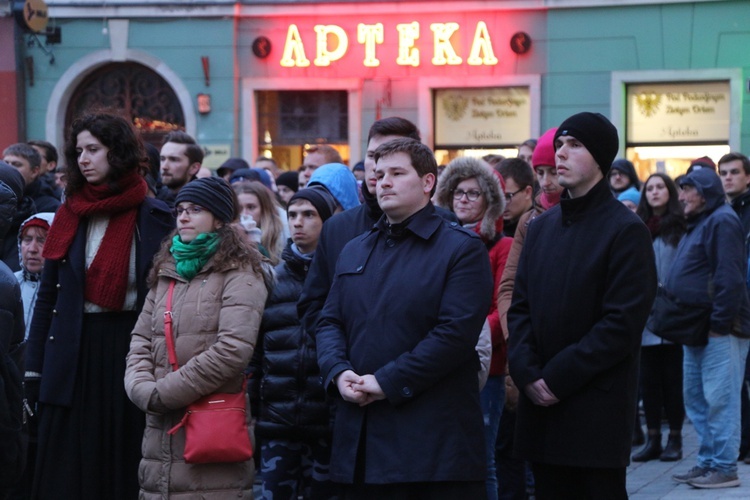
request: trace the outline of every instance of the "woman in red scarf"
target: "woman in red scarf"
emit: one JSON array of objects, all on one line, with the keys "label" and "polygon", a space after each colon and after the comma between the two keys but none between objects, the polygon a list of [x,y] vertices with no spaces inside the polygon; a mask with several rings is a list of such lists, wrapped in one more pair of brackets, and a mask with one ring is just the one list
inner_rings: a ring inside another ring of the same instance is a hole
[{"label": "woman in red scarf", "polygon": [[138,496],[138,467],[145,416],[127,399],[123,385],[125,358],[129,348],[130,334],[147,293],[146,279],[152,259],[162,240],[175,225],[170,211],[163,202],[146,197],[147,187],[141,173],[145,155],[142,142],[131,124],[120,116],[106,113],[87,114],[74,121],[65,149],[67,186],[65,203],[59,208],[45,244],[44,255],[46,260],[27,348],[25,381],[31,410],[39,420],[39,440],[33,498],[83,498],[132,499]]}]

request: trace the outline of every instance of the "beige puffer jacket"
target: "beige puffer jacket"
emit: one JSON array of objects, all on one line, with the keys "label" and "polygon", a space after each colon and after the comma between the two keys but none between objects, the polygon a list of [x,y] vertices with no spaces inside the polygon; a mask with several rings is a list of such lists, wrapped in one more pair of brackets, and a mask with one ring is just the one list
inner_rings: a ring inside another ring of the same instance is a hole
[{"label": "beige puffer jacket", "polygon": [[[212,259],[190,282],[180,277],[172,267],[166,266],[160,270],[157,285],[150,290],[132,336],[125,377],[125,388],[130,399],[147,414],[142,447],[143,458],[139,467],[140,499],[214,499],[237,498],[252,499],[254,468],[252,460],[241,463],[192,465],[183,462],[184,430],[170,436],[166,432],[181,420],[185,407],[203,396],[215,392],[237,393],[242,387],[242,373],[252,356],[267,293],[262,276],[249,269],[217,269]],[[164,314],[167,290],[171,280],[176,280],[173,298],[173,327],[179,370],[174,372],[169,364],[164,334]],[[247,417],[250,422],[250,407],[248,403]]]}]

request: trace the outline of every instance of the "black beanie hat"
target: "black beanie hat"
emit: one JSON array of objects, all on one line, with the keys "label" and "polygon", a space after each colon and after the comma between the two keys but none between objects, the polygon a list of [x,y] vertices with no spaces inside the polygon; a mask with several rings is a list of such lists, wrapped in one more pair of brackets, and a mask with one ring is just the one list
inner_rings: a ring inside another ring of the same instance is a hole
[{"label": "black beanie hat", "polygon": [[16,196],[17,204],[20,207],[24,196],[25,184],[24,178],[16,168],[1,160],[0,161],[0,181],[6,183]]},{"label": "black beanie hat", "polygon": [[322,186],[316,185],[312,187],[301,189],[291,197],[288,206],[291,207],[295,200],[303,199],[310,202],[316,209],[323,222],[324,222],[332,216],[336,208],[336,202],[333,196]]},{"label": "black beanie hat", "polygon": [[617,153],[619,146],[618,132],[614,125],[604,116],[598,113],[582,112],[567,118],[559,127],[554,138],[555,143],[560,136],[572,136],[582,143],[591,154],[603,173],[607,173]]},{"label": "black beanie hat", "polygon": [[276,186],[283,185],[295,192],[299,191],[299,176],[298,172],[294,171],[288,171],[279,175],[276,179]]},{"label": "black beanie hat", "polygon": [[192,202],[208,210],[217,218],[225,223],[229,223],[233,221],[235,217],[235,211],[234,194],[231,187],[224,179],[217,177],[207,177],[194,180],[188,183],[179,191],[175,200],[175,206],[182,202]]}]

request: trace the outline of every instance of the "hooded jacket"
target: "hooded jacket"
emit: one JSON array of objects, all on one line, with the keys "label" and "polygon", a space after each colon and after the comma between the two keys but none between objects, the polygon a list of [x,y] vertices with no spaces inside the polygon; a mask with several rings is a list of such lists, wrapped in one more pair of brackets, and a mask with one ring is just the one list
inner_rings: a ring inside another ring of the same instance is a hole
[{"label": "hooded jacket", "polygon": [[513,238],[503,236],[503,214],[506,202],[499,174],[484,163],[468,158],[459,158],[449,163],[440,179],[436,193],[437,204],[453,211],[453,192],[462,181],[473,178],[477,180],[487,205],[483,218],[473,228],[488,249],[494,282],[491,307],[487,319],[489,323],[492,341],[492,355],[489,375],[501,375],[505,373],[506,357],[506,343],[507,333],[503,330],[497,308],[497,293],[511,246],[513,242]]},{"label": "hooded jacket", "polygon": [[[10,225],[7,231],[7,235],[13,235],[17,233],[22,221],[37,212],[36,207],[33,201],[30,197],[24,195],[25,182],[22,176],[17,169],[0,160],[0,181],[4,182],[13,193],[16,201],[16,205],[13,209],[13,213]],[[18,257],[18,252],[13,236],[0,240],[2,243],[0,258],[14,272],[20,269]],[[2,210],[11,209],[8,204],[8,208]]]},{"label": "hooded jacket", "polygon": [[630,182],[628,186],[624,190],[616,191],[609,186],[615,196],[619,195],[622,192],[632,187],[640,191],[641,184],[636,172],[633,164],[626,159],[617,159],[611,164],[610,173],[614,170],[618,170],[627,176]]},{"label": "hooded jacket", "polygon": [[673,263],[664,285],[668,291],[687,303],[712,303],[710,326],[711,332],[724,335],[731,334],[743,337],[750,337],[750,305],[745,279],[747,275],[747,258],[745,252],[745,236],[739,217],[726,202],[725,195],[719,176],[711,169],[696,169],[686,176],[680,186],[693,186],[705,200],[705,207],[700,212],[689,217],[687,231],[677,248]]},{"label": "hooded jacket", "polygon": [[324,186],[334,197],[339,204],[346,210],[360,205],[358,194],[358,189],[356,179],[347,166],[339,163],[331,163],[322,166],[314,170],[311,176],[307,187],[311,187],[317,184]]},{"label": "hooded jacket", "polygon": [[19,261],[21,269],[14,274],[19,283],[21,290],[24,308],[25,330],[25,337],[28,338],[30,328],[42,273],[31,273],[25,268],[21,254],[21,247],[22,235],[25,227],[31,220],[38,219],[44,220],[47,224],[51,226],[55,214],[51,212],[46,212],[33,215],[25,220],[21,225],[17,234]]}]

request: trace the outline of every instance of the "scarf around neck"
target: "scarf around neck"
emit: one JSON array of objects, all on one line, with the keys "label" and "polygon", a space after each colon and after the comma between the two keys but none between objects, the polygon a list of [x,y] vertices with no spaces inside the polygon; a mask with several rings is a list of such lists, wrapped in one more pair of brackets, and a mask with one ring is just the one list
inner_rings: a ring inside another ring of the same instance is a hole
[{"label": "scarf around neck", "polygon": [[216,252],[218,248],[220,240],[219,235],[215,232],[209,233],[200,233],[195,239],[188,243],[182,242],[178,234],[173,237],[172,244],[170,248],[170,252],[175,260],[177,273],[188,281],[192,280]]},{"label": "scarf around neck", "polygon": [[549,194],[545,192],[542,192],[539,199],[542,206],[545,210],[547,210],[553,207],[559,203],[562,191],[557,191],[559,192]]},{"label": "scarf around neck", "polygon": [[100,246],[90,266],[86,271],[84,299],[105,308],[117,311],[122,310],[127,290],[131,248],[136,226],[138,208],[145,198],[147,191],[147,184],[137,171],[133,170],[117,182],[117,186],[114,190],[108,183],[97,185],[87,183],[77,192],[69,196],[58,210],[48,234],[43,253],[45,259],[60,260],[67,254],[71,245],[75,238],[81,219],[96,215],[109,215],[109,221]]}]

